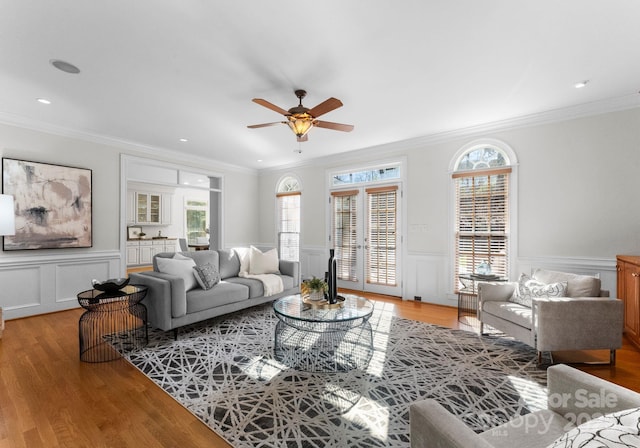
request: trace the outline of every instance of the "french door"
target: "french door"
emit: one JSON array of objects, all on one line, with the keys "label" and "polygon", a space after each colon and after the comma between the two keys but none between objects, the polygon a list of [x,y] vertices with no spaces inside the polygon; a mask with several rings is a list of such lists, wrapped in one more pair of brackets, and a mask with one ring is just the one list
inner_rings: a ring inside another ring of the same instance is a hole
[{"label": "french door", "polygon": [[332,219],[331,241],[337,261],[338,287],[397,296],[402,296],[400,267],[399,203],[399,185],[393,185],[366,187],[348,190],[335,190],[331,192]]}]

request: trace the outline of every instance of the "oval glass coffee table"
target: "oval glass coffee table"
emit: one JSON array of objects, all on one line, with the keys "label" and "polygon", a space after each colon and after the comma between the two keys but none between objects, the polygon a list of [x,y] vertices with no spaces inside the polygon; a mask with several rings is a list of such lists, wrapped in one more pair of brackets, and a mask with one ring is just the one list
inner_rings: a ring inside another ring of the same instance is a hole
[{"label": "oval glass coffee table", "polygon": [[303,300],[300,295],[285,296],[273,302],[273,308],[278,320],[275,331],[274,353],[277,360],[290,367],[306,371],[346,371],[366,368],[373,353],[373,339],[371,326],[369,322],[374,306],[372,302],[359,296],[345,294],[342,306],[329,308],[318,306]]}]

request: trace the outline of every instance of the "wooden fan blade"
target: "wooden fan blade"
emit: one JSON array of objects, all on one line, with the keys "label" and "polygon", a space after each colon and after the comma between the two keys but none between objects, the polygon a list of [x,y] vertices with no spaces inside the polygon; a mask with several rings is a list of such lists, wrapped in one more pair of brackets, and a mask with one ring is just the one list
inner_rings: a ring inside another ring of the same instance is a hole
[{"label": "wooden fan blade", "polygon": [[248,125],[247,127],[252,129],[265,127],[272,126],[280,124],[286,124],[286,122],[273,122],[271,123],[267,123],[252,125]]},{"label": "wooden fan blade", "polygon": [[316,118],[331,111],[343,106],[343,103],[339,100],[332,97],[321,103],[316,106],[308,111],[308,112],[312,117]]},{"label": "wooden fan blade", "polygon": [[308,141],[308,134],[303,135],[302,137],[298,137],[297,140],[299,142],[304,142]]},{"label": "wooden fan blade", "polygon": [[289,112],[263,99],[257,98],[253,98],[252,101],[269,109],[286,116],[289,115]]},{"label": "wooden fan blade", "polygon": [[345,132],[349,132],[353,130],[355,126],[351,125],[343,124],[318,120],[314,124],[315,126],[328,129],[337,130]]}]

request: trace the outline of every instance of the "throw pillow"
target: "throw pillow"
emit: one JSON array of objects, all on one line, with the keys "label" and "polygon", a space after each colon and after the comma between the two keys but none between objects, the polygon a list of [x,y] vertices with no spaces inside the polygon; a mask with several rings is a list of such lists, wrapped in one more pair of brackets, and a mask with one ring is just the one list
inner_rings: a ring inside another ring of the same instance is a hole
[{"label": "throw pillow", "polygon": [[240,264],[240,269],[238,275],[241,277],[249,273],[249,263],[250,265],[249,252],[250,252],[249,248],[234,248],[233,250],[237,253]]},{"label": "throw pillow", "polygon": [[548,448],[564,448],[573,447],[588,448],[592,447],[596,448],[605,447],[636,447],[640,446],[640,408],[636,408],[613,413],[588,421],[569,431],[549,445]]},{"label": "throw pillow", "polygon": [[279,273],[279,263],[277,251],[275,248],[263,253],[258,249],[251,245],[249,253],[249,274],[255,275],[260,274],[272,274]]},{"label": "throw pillow", "polygon": [[192,268],[196,265],[194,260],[188,257],[183,257],[184,259],[174,256],[174,258],[155,257],[159,272],[166,273],[183,278],[185,286],[185,290],[189,291],[197,286],[197,282]]},{"label": "throw pillow", "polygon": [[532,298],[566,297],[567,281],[548,284],[545,284],[531,278],[527,274],[521,274],[516,288],[513,295],[509,300],[513,302],[530,308],[532,305]]},{"label": "throw pillow", "polygon": [[553,271],[541,269],[536,269],[533,273],[532,277],[537,280],[543,283],[552,283],[556,282],[567,281],[567,297],[596,297],[600,296],[601,285],[601,281],[598,277]]},{"label": "throw pillow", "polygon": [[195,272],[195,276],[196,280],[202,289],[207,290],[213,288],[216,284],[220,282],[220,275],[213,265],[209,264],[207,264],[200,266],[194,266],[193,269]]}]

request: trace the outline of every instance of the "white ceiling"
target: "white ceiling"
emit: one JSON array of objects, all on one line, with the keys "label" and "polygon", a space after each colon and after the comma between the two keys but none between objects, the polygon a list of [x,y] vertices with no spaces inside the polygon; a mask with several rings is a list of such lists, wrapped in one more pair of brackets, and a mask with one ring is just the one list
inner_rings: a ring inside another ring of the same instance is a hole
[{"label": "white ceiling", "polygon": [[[552,110],[637,96],[640,85],[640,2],[636,0],[397,0],[326,0],[322,1],[260,0],[223,1],[209,0],[55,0],[0,0],[0,121],[104,137],[160,149],[174,150],[251,168],[263,168],[491,123]],[[352,133],[313,128],[299,155],[295,135],[284,125],[252,130],[247,125],[281,120],[282,116],[250,101],[257,96],[286,109],[298,104],[293,91],[299,87],[309,92],[302,104],[310,108],[332,96],[341,99],[345,106],[323,116],[323,120],[356,125]],[[81,73],[73,76],[51,67],[50,59],[61,59],[79,66]],[[584,89],[574,89],[575,82],[591,80]],[[41,96],[53,102],[46,107],[35,100]]]}]

